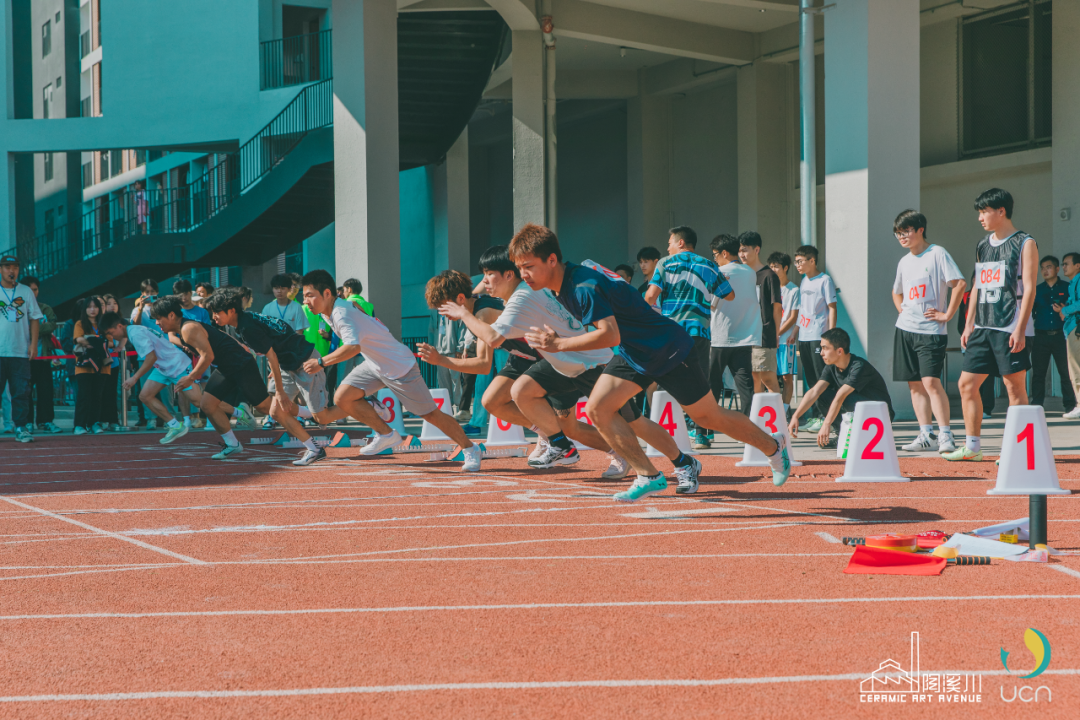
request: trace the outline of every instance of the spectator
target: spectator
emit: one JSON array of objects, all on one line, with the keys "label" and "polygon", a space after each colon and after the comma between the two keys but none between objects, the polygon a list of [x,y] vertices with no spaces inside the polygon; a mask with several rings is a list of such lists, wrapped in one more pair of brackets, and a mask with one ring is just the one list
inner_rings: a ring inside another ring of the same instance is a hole
[{"label": "spectator", "polygon": [[707,375],[713,392],[717,399],[724,397],[724,371],[730,371],[739,399],[741,413],[749,417],[754,386],[752,371],[753,348],[761,343],[762,326],[760,306],[757,300],[756,273],[739,261],[740,241],[733,236],[725,234],[712,239],[711,249],[720,273],[726,278],[734,296],[716,297],[712,304],[710,365]]},{"label": "spectator", "polygon": [[76,355],[81,357],[76,360],[75,377],[78,388],[75,411],[75,435],[90,433],[99,434],[105,431],[106,404],[112,402],[111,365],[107,356],[108,342],[99,332],[98,323],[103,313],[102,302],[96,297],[86,298],[80,317],[75,323],[73,333]]},{"label": "spectator", "polygon": [[632,266],[627,264],[621,264],[615,267],[614,271],[628,283],[632,284],[633,274],[634,276],[634,270]]},{"label": "spectator", "polygon": [[152,279],[146,279],[141,284],[141,294],[136,300],[134,309],[131,318],[131,323],[157,327],[156,322],[152,318],[150,314],[150,308],[153,302],[157,299],[158,291],[158,283]]},{"label": "spectator", "polygon": [[293,280],[291,276],[286,274],[278,274],[271,279],[271,289],[275,299],[266,304],[262,311],[262,315],[282,320],[296,333],[303,334],[308,326],[308,319],[304,312],[303,305],[293,301],[290,295],[293,285]]},{"label": "spectator", "polygon": [[654,270],[661,257],[660,251],[656,248],[651,246],[647,246],[638,251],[637,260],[643,275],[643,282],[638,288],[640,293],[643,294],[648,290],[650,282],[653,276]]},{"label": "spectator", "polygon": [[[54,423],[53,384],[53,361],[38,359],[44,356],[55,355],[58,349],[53,334],[57,327],[57,318],[55,312],[49,305],[38,302],[43,317],[39,320],[37,355],[30,363],[31,371],[31,387],[35,397],[35,404],[30,406],[29,429],[55,434],[63,431]],[[40,283],[35,277],[27,276],[22,279],[22,284],[29,288],[37,300]]]},{"label": "spectator", "polygon": [[1032,369],[1030,401],[1032,405],[1043,406],[1047,382],[1046,377],[1051,358],[1057,367],[1064,410],[1069,411],[1076,407],[1076,397],[1069,377],[1067,344],[1064,332],[1064,321],[1057,309],[1068,304],[1070,281],[1058,277],[1060,263],[1054,255],[1047,255],[1040,261],[1040,269],[1044,282],[1036,286],[1033,310],[1034,334],[1031,353]]},{"label": "spectator", "polygon": [[345,299],[356,303],[365,314],[374,317],[373,304],[363,298],[361,294],[363,291],[363,286],[360,280],[354,278],[350,278],[344,282]]},{"label": "spectator", "polygon": [[0,314],[4,315],[0,323],[0,393],[6,388],[10,394],[12,420],[15,427],[15,437],[18,442],[26,443],[34,441],[28,426],[30,420],[31,362],[37,354],[39,336],[39,323],[43,316],[33,291],[25,285],[17,282],[20,267],[18,259],[13,255],[5,255],[0,258]]},{"label": "spectator", "polygon": [[207,282],[200,282],[195,285],[194,292],[193,301],[201,307],[204,300],[208,299],[215,290],[214,286]]},{"label": "spectator", "polygon": [[[1080,254],[1072,251],[1064,255],[1062,259],[1062,269],[1069,284],[1068,302],[1055,308],[1063,320],[1063,331],[1066,336],[1070,376],[1073,386],[1074,395],[1080,392],[1080,336],[1077,325],[1078,315],[1080,311],[1080,280],[1077,276],[1080,272]],[[1063,417],[1070,419],[1080,418],[1080,404],[1065,413]]]},{"label": "spectator", "polygon": [[209,314],[200,304],[196,304],[193,299],[192,285],[189,280],[181,278],[173,283],[173,293],[180,301],[184,318],[194,320],[206,324],[213,324]]},{"label": "spectator", "polygon": [[[109,383],[111,390],[107,395],[114,398],[116,402],[106,402],[105,406],[104,421],[105,429],[115,431],[120,430],[118,407],[123,398],[119,390],[120,362],[126,362],[126,358],[121,355],[123,346],[116,346],[117,356],[111,359],[111,369]],[[119,303],[113,294],[105,294],[100,297],[103,309],[102,317],[107,313],[119,313]]]},{"label": "spectator", "polygon": [[782,320],[782,289],[777,274],[760,260],[762,245],[761,235],[754,231],[746,231],[739,236],[740,246],[739,256],[742,262],[756,272],[757,294],[762,316],[762,331],[761,344],[753,349],[752,366],[755,388],[755,392],[780,392],[777,374],[776,352],[778,343],[777,332]]},{"label": "spectator", "polygon": [[149,211],[147,194],[142,181],[136,181],[134,188],[134,197],[136,221],[138,234],[147,234],[147,228]]},{"label": "spectator", "polygon": [[243,307],[244,311],[248,311],[253,304],[253,292],[250,287],[242,286],[239,289],[243,302]]}]

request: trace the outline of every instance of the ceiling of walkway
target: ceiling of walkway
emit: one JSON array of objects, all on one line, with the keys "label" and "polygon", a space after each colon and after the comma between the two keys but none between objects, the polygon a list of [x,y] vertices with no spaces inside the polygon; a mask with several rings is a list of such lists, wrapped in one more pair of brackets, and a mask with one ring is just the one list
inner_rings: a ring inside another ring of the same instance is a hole
[{"label": "ceiling of walkway", "polygon": [[798,21],[799,0],[589,0],[596,4],[627,10],[751,32],[763,32]]}]

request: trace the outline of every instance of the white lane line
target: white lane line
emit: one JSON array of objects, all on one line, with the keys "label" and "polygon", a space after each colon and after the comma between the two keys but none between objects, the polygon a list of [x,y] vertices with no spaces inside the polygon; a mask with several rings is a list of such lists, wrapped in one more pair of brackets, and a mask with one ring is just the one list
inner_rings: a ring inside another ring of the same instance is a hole
[{"label": "white lane line", "polygon": [[94,526],[39,508],[17,501],[5,496],[0,496],[1,500],[22,508],[33,511],[46,516],[81,527],[94,533],[114,538],[143,548],[151,551],[177,559],[190,564],[205,565],[203,561],[143,542],[139,540],[98,528]]},{"label": "white lane line", "polygon": [[829,543],[840,544],[842,541],[829,533],[825,532],[816,532],[815,535],[816,535],[824,540]]},{"label": "white lane line", "polygon": [[123,572],[154,569],[186,567],[186,564],[174,563],[169,564],[138,566],[126,568],[114,568],[95,570],[83,570],[53,573],[0,577],[0,582],[15,580],[22,580],[46,578],[60,577],[78,575]]},{"label": "white lane line", "polygon": [[1049,568],[1068,575],[1078,578],[1080,578],[1080,571],[1075,570],[1060,564],[1048,564]]},{"label": "white lane line", "polygon": [[648,507],[645,512],[627,513],[620,513],[624,517],[643,519],[681,519],[686,515],[725,513],[739,512],[740,508],[728,508],[721,506],[696,509],[672,510],[661,510],[656,507]]}]

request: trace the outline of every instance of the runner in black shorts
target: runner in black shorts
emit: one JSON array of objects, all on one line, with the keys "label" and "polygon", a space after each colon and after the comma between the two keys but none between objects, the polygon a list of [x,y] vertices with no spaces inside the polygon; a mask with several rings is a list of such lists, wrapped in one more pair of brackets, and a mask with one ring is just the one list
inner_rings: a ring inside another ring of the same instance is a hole
[{"label": "runner in black shorts", "polygon": [[162,330],[177,338],[182,347],[191,354],[197,354],[199,358],[191,373],[176,384],[177,391],[183,390],[201,377],[212,364],[217,365],[203,389],[201,408],[223,439],[223,448],[212,459],[224,459],[243,450],[233,431],[228,418],[221,410],[222,399],[236,395],[264,414],[270,411],[272,401],[254,357],[235,340],[214,326],[183,318],[181,304],[174,295],[156,300],[152,307],[152,316]]},{"label": "runner in black shorts", "polygon": [[[509,251],[523,279],[534,291],[548,289],[555,293],[559,301],[580,323],[594,325],[597,329],[574,338],[563,338],[547,327],[525,335],[529,345],[547,353],[590,350],[618,346],[620,356],[608,364],[589,398],[587,413],[610,444],[637,470],[638,476],[631,488],[614,496],[617,501],[632,502],[667,489],[667,483],[639,446],[636,435],[619,413],[624,404],[654,381],[674,398],[699,426],[714,429],[760,449],[770,460],[775,485],[783,485],[790,473],[790,461],[783,433],[771,437],[740,413],[723,410],[715,401],[700,365],[688,359],[693,345],[690,336],[677,323],[654,312],[630,285],[605,268],[564,263],[556,236],[549,228],[527,223],[511,242]],[[666,455],[678,450],[673,438],[657,425],[658,432],[647,432],[646,442]],[[695,491],[701,464],[679,452],[675,461],[677,468],[690,466],[693,477],[687,491]]]}]

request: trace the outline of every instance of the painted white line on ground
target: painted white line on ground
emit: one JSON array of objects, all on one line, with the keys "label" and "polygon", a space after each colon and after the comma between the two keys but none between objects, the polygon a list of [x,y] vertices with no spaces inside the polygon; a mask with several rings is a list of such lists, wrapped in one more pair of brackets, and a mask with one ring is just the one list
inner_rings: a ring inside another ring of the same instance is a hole
[{"label": "painted white line on ground", "polygon": [[94,526],[39,508],[17,501],[5,496],[0,496],[0,499],[13,505],[65,522],[78,526],[95,533],[111,537],[163,555],[169,556],[190,564],[205,565],[203,561],[152,545],[139,540],[98,528]]},{"label": "painted white line on ground", "polygon": [[15,580],[23,580],[93,574],[124,572],[139,570],[188,567],[188,564],[174,563],[155,565],[137,566],[125,568],[114,568],[95,570],[83,570],[54,573],[0,577],[0,582]]},{"label": "painted white line on ground", "polygon": [[1080,571],[1075,570],[1060,564],[1048,564],[1049,568],[1068,575],[1078,578],[1080,578]]},{"label": "painted white line on ground", "polygon": [[840,544],[841,540],[830,534],[826,532],[816,532],[815,534],[827,542],[835,544]]},{"label": "painted white line on ground", "polygon": [[679,519],[685,516],[696,514],[727,513],[738,512],[739,508],[726,508],[721,506],[696,509],[672,510],[660,510],[655,507],[648,507],[645,512],[627,513],[621,513],[622,517],[627,517],[641,519]]}]

